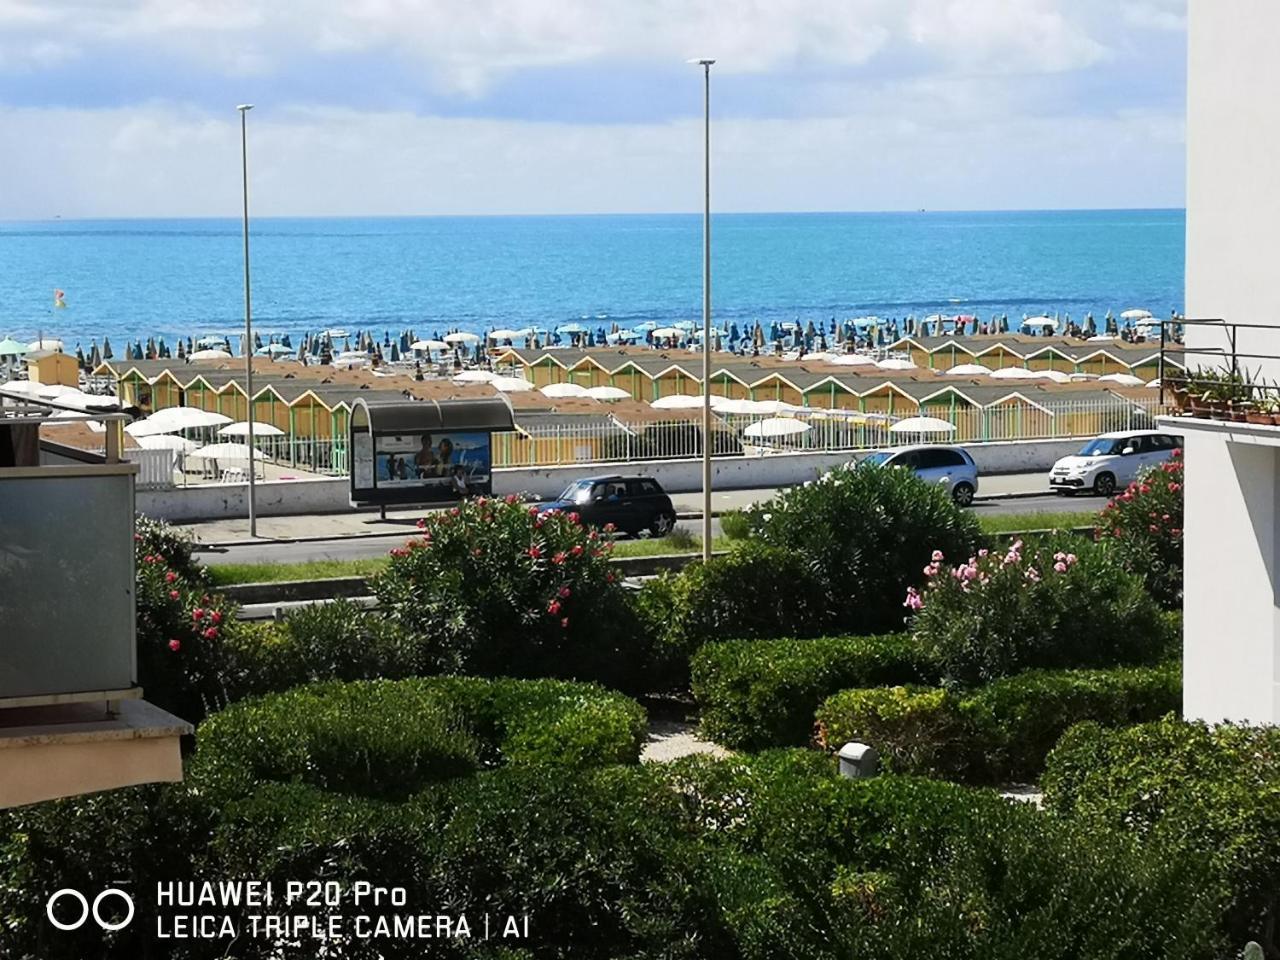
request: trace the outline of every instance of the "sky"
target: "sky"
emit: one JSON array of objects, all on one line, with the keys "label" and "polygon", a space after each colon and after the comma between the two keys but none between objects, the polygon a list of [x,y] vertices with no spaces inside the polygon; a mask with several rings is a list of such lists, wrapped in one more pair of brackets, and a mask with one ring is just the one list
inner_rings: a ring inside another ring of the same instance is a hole
[{"label": "sky", "polygon": [[702,204],[702,76],[692,57],[712,57],[712,200],[717,211],[1112,208],[1182,206],[1184,194],[1186,0],[0,0],[0,219],[238,215],[241,196],[238,103],[248,102],[250,190],[256,216],[590,213],[696,211]]}]

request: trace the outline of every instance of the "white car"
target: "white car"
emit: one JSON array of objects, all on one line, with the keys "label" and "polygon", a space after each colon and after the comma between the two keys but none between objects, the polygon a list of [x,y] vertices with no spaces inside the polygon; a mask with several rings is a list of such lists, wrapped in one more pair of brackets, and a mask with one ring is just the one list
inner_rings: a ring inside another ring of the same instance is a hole
[{"label": "white car", "polygon": [[873,451],[854,464],[869,466],[900,467],[909,469],[925,481],[944,485],[957,505],[970,506],[978,489],[978,468],[969,453],[960,447],[929,445],[915,445],[906,447]]},{"label": "white car", "polygon": [[1174,450],[1182,446],[1182,436],[1150,430],[1109,432],[1089,442],[1076,454],[1058,460],[1049,473],[1049,487],[1062,495],[1074,495],[1077,491],[1088,490],[1100,496],[1111,496],[1118,487],[1127,486],[1144,469],[1170,459]]}]

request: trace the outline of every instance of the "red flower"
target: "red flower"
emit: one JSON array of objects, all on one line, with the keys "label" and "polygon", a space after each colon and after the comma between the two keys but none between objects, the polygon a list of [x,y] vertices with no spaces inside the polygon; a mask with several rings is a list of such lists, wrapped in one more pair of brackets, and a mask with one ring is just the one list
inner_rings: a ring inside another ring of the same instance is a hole
[{"label": "red flower", "polygon": [[552,600],[548,605],[547,610],[548,614],[552,616],[558,615],[561,609],[561,604],[556,600]]},{"label": "red flower", "polygon": [[606,533],[610,533],[615,532],[617,528],[615,524],[611,523],[606,523],[603,528]]},{"label": "red flower", "polygon": [[1180,458],[1182,455],[1182,448],[1178,447],[1173,449],[1171,456],[1175,458]]},{"label": "red flower", "polygon": [[560,565],[564,564],[567,558],[567,554],[562,551],[555,553],[552,559],[553,563]]},{"label": "red flower", "polygon": [[571,595],[571,589],[567,585],[560,588],[558,594],[561,599],[568,599]]},{"label": "red flower", "polygon": [[481,557],[483,552],[479,547],[473,549],[472,555],[477,558]]},{"label": "red flower", "polygon": [[165,575],[165,581],[168,583],[173,583],[177,578],[177,574],[173,571],[168,571]]},{"label": "red flower", "polygon": [[205,612],[202,608],[195,608],[192,612],[192,617],[194,621],[200,621],[204,618]]},{"label": "red flower", "polygon": [[1146,494],[1150,492],[1150,486],[1144,483],[1139,486],[1139,493]]},{"label": "red flower", "polygon": [[420,518],[416,523],[417,529],[424,530],[426,527],[426,522],[425,518]]},{"label": "red flower", "polygon": [[563,629],[567,629],[569,625],[569,618],[566,617],[561,620],[560,624]]},{"label": "red flower", "polygon": [[599,539],[599,535],[597,531],[593,530],[588,534],[588,539],[591,541],[596,541]]},{"label": "red flower", "polygon": [[209,627],[203,631],[202,636],[206,639],[212,640],[216,638],[218,634],[217,628]]},{"label": "red flower", "polygon": [[528,509],[529,516],[533,517],[539,515],[539,510],[537,506],[530,506]]},{"label": "red flower", "polygon": [[580,517],[579,513],[575,512],[570,512],[568,515],[568,520],[575,525],[580,523]]},{"label": "red flower", "polygon": [[542,550],[536,545],[532,545],[527,552],[529,557],[536,560],[542,556]]},{"label": "red flower", "polygon": [[180,595],[179,590],[170,590],[169,595],[170,599],[175,600],[179,599]]},{"label": "red flower", "polygon": [[606,573],[606,582],[611,583],[615,583],[615,576],[612,572]]},{"label": "red flower", "polygon": [[504,497],[504,502],[509,505],[513,505],[517,502],[518,498],[515,494],[510,494]]},{"label": "red flower", "polygon": [[456,517],[460,515],[460,509],[456,507],[450,509],[450,515]]},{"label": "red flower", "polygon": [[174,652],[178,652],[181,648],[181,642],[175,638],[168,641],[168,646],[170,650]]},{"label": "red flower", "polygon": [[220,624],[223,618],[221,612],[215,610],[212,612],[211,619],[213,624]]},{"label": "red flower", "polygon": [[583,552],[584,548],[580,545],[574,545],[570,552],[572,556],[576,557],[580,556]]}]

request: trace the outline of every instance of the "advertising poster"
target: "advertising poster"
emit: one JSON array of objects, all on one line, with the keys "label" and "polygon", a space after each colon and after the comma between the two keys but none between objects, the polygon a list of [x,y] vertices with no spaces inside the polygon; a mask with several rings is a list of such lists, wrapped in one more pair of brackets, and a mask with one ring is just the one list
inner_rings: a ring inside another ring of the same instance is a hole
[{"label": "advertising poster", "polygon": [[490,472],[490,438],[487,432],[425,432],[420,434],[390,435],[374,435],[374,489],[397,488],[435,488],[461,498],[488,485]]}]

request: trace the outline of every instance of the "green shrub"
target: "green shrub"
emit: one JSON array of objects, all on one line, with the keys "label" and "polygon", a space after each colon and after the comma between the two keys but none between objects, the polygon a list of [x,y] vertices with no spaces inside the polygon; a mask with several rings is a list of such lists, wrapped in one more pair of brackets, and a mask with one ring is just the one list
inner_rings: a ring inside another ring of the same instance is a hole
[{"label": "green shrub", "polygon": [[1125,570],[1111,550],[1080,538],[1058,533],[1025,545],[1017,540],[1005,550],[981,551],[965,560],[950,560],[943,550],[936,551],[925,570],[929,580],[922,593],[910,588],[905,604],[916,611],[911,630],[924,653],[939,664],[947,680],[965,684],[983,683],[1030,668],[1098,667],[1157,661],[1165,656],[1171,643],[1167,621],[1138,578]]},{"label": "green shrub", "polygon": [[801,555],[752,541],[708,562],[694,561],[676,575],[668,574],[646,583],[636,601],[654,644],[655,678],[652,689],[688,686],[689,659],[700,646],[713,640],[773,638],[781,636],[810,636],[822,631],[829,618],[829,601],[825,585],[816,578]]},{"label": "green shrub", "polygon": [[990,783],[1034,780],[1042,771],[1046,757],[1067,728],[1086,719],[1116,727],[1154,719],[1177,710],[1180,704],[1180,667],[1176,664],[1150,668],[1116,668],[1108,670],[1031,671],[995,682],[963,695],[942,689],[900,687],[845,690],[828,698],[817,711],[818,744],[833,751],[851,740],[874,745],[892,770]]},{"label": "green shrub", "polygon": [[864,742],[876,747],[887,770],[935,775],[948,775],[965,772],[969,747],[956,696],[944,689],[896,686],[845,690],[825,700],[816,713],[817,739],[820,744],[834,751],[848,741]]},{"label": "green shrub", "polygon": [[921,571],[935,548],[956,556],[967,556],[981,540],[978,522],[970,512],[959,509],[939,485],[927,483],[908,471],[870,467],[833,469],[818,481],[788,490],[746,512],[753,536],[770,545],[799,553],[827,587],[836,628],[871,634],[900,628],[903,620],[901,598],[907,587],[923,582]]},{"label": "green shrub", "polygon": [[1280,729],[1217,726],[1168,719],[1118,730],[1107,730],[1095,724],[1082,724],[1069,731],[1049,757],[1044,782],[1046,807],[1065,818],[1096,828],[1125,831],[1176,862],[1209,861],[1204,871],[1188,869],[1190,880],[1204,888],[1206,897],[1223,896],[1230,904],[1221,917],[1221,928],[1237,946],[1252,938],[1275,950],[1275,925],[1280,904]]},{"label": "green shrub", "polygon": [[405,797],[430,783],[472,772],[485,764],[542,762],[574,766],[637,761],[645,723],[644,711],[627,698],[591,686],[555,681],[486,680],[474,678],[419,679],[317,684],[237,704],[208,719],[198,730],[197,776],[226,794],[246,794],[257,781],[304,783],[326,790],[380,797]]},{"label": "green shrub", "polygon": [[729,747],[750,749],[806,743],[812,735],[814,710],[826,696],[848,687],[915,682],[934,678],[928,665],[918,656],[910,639],[899,634],[874,637],[845,637],[723,642],[704,645],[692,660],[692,687],[701,711],[701,730],[710,738]]},{"label": "green shrub", "polygon": [[1146,470],[1122,492],[1111,500],[1097,517],[1095,533],[1098,539],[1108,542],[1126,568],[1143,579],[1151,593],[1166,607],[1177,608],[1181,606],[1183,570],[1183,508],[1184,462],[1179,449],[1170,460]]},{"label": "green shrub", "polygon": [[193,556],[194,542],[186,532],[163,521],[138,514],[135,518],[135,547],[139,558],[148,555],[159,557],[165,566],[193,585],[207,586],[209,582],[208,572]]},{"label": "green shrub", "polygon": [[432,673],[466,673],[479,675],[558,676],[597,680],[623,688],[634,688],[648,653],[631,620],[622,589],[606,560],[611,544],[596,531],[586,528],[574,513],[539,513],[509,497],[505,501],[479,498],[421,520],[423,535],[392,551],[389,566],[371,581],[382,607],[419,646],[425,667]]},{"label": "green shrub", "polygon": [[739,541],[747,539],[751,533],[751,524],[743,510],[737,509],[723,511],[719,517],[723,536],[729,541]]}]

